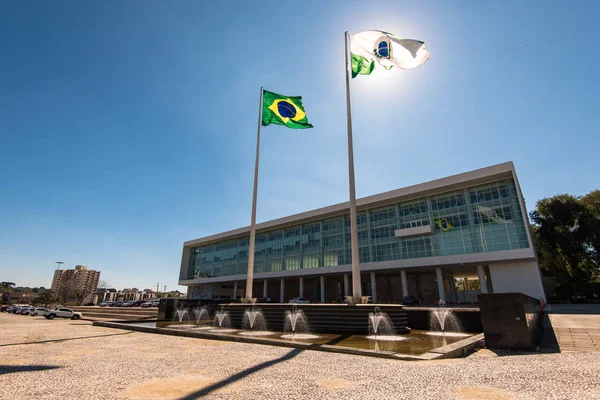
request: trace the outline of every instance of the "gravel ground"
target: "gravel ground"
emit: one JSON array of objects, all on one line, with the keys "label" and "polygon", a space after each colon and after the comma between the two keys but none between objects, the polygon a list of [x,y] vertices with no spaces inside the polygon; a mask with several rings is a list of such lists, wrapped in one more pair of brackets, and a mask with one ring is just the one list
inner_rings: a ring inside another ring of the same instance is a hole
[{"label": "gravel ground", "polygon": [[466,358],[440,361],[409,362],[246,344],[139,333],[91,326],[90,322],[63,320],[48,321],[40,317],[0,314],[0,399],[192,399],[202,396],[218,399],[458,399],[600,399],[600,352],[498,356],[487,350],[481,350]]}]

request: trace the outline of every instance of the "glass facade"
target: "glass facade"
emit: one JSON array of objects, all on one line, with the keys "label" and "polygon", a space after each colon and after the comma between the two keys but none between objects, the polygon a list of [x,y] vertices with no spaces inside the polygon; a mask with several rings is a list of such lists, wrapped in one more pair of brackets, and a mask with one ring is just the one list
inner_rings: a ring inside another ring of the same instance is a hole
[{"label": "glass facade", "polygon": [[[360,263],[375,262],[437,256],[442,256],[527,248],[529,244],[514,181],[508,179],[487,184],[454,191],[359,212],[357,216]],[[255,273],[325,267],[351,264],[350,237],[350,214],[268,231],[257,233],[255,245]],[[187,279],[245,274],[247,269],[249,236],[192,248]],[[431,225],[434,233],[415,237],[396,237],[394,231]]]}]

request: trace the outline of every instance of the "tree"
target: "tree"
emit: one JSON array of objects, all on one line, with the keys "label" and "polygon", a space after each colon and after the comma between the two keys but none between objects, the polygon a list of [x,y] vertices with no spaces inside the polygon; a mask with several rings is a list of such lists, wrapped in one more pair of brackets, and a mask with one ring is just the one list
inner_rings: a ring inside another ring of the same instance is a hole
[{"label": "tree", "polygon": [[100,280],[97,286],[98,289],[105,289],[110,288],[110,284],[106,281],[104,280]]},{"label": "tree", "polygon": [[34,305],[43,305],[44,307],[48,307],[49,305],[54,303],[58,303],[60,299],[50,290],[46,290],[42,292],[38,294],[39,295],[30,301]]},{"label": "tree", "polygon": [[596,217],[596,218],[600,218],[600,190],[594,190],[581,198],[581,203],[585,205]]},{"label": "tree", "polygon": [[596,208],[600,200],[600,191],[594,191],[583,197],[577,197],[567,194],[563,194],[540,200],[536,205],[536,209],[529,214],[533,224],[533,236],[541,268],[546,276],[555,276],[560,283],[587,283],[594,279],[600,270],[600,264],[598,256],[600,245],[600,209]]},{"label": "tree", "polygon": [[2,303],[7,303],[9,298],[8,295],[12,290],[15,286],[15,283],[11,282],[0,282],[0,291]]},{"label": "tree", "polygon": [[3,293],[10,292],[12,288],[16,286],[16,284],[12,282],[0,282],[0,291]]}]

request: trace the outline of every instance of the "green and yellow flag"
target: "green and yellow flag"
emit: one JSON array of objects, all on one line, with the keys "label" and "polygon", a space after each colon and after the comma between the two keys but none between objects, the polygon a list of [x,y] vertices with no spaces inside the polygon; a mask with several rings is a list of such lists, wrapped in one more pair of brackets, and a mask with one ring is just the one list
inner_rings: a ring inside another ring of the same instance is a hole
[{"label": "green and yellow flag", "polygon": [[293,129],[304,129],[314,127],[308,121],[302,103],[302,97],[298,96],[285,96],[264,90],[263,91],[262,125],[265,126],[272,124],[284,125]]},{"label": "green and yellow flag", "polygon": [[453,225],[444,218],[442,218],[434,221],[437,226],[443,231],[447,231],[450,229],[454,228]]}]

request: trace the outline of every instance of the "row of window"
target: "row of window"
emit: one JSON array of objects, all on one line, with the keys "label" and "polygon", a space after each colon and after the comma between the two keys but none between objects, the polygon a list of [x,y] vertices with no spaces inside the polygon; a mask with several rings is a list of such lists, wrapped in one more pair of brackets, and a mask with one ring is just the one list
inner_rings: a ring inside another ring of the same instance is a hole
[{"label": "row of window", "polygon": [[[358,226],[359,250],[361,262],[382,261],[440,255],[458,254],[528,247],[524,224],[514,183],[510,179],[465,190],[455,191],[414,201],[374,209],[357,214]],[[349,215],[267,232],[256,235],[255,266],[258,271],[273,271],[350,264],[350,240]],[[248,236],[194,248],[191,254],[189,276],[215,276],[242,273],[247,265]],[[395,238],[395,230],[411,228],[432,224],[434,235],[414,238]]]}]

